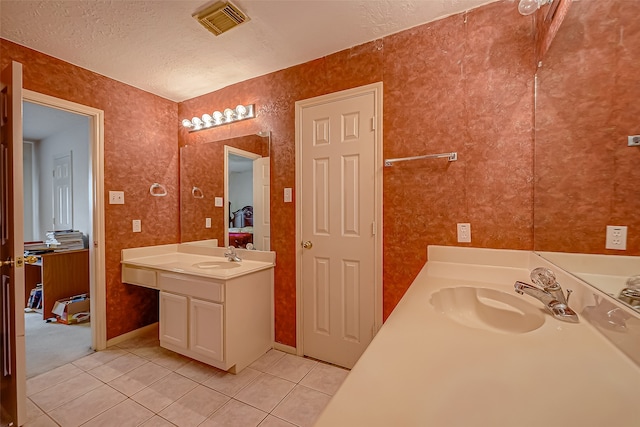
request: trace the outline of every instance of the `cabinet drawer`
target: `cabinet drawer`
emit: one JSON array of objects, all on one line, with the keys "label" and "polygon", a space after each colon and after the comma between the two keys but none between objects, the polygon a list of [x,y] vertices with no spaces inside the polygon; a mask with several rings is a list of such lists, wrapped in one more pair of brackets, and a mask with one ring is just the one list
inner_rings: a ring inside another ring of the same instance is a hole
[{"label": "cabinet drawer", "polygon": [[159,287],[164,291],[172,292],[212,301],[217,302],[224,302],[224,287],[223,283],[182,274],[163,273],[159,273],[158,282]]},{"label": "cabinet drawer", "polygon": [[128,266],[123,265],[122,270],[122,282],[137,285],[154,288],[157,288],[157,278],[156,271],[147,269]]}]

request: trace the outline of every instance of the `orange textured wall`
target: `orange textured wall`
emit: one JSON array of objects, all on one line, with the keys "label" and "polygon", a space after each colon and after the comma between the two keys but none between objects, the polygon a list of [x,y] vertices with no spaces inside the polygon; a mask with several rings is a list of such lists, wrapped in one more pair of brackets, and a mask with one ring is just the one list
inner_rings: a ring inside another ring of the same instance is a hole
[{"label": "orange textured wall", "polygon": [[[536,250],[625,255],[640,255],[640,201],[638,186],[640,179],[640,147],[627,147],[627,136],[640,134],[640,104],[639,63],[640,29],[636,20],[640,14],[640,2],[619,0],[604,1],[577,1],[573,3],[538,72],[539,86],[536,109],[536,125],[535,246]],[[605,250],[606,225],[628,225],[627,251]]]},{"label": "orange textured wall", "polygon": [[[124,248],[173,243],[179,240],[178,158],[177,139],[177,104],[167,100],[5,40],[0,40],[0,64],[3,68],[12,60],[23,64],[24,87],[30,90],[104,110],[104,180],[105,196],[107,328],[107,338],[112,338],[153,322],[157,320],[157,297],[154,291],[135,286],[121,284],[120,251]],[[125,205],[108,205],[108,190],[125,191]],[[155,182],[165,184],[169,194],[165,197],[151,197],[148,187]],[[142,220],[142,233],[132,233],[132,219]]]},{"label": "orange textured wall", "polygon": [[282,196],[284,187],[295,187],[295,101],[380,81],[384,84],[383,103],[384,123],[383,148],[385,157],[399,157],[441,152],[458,151],[459,161],[451,163],[439,160],[400,164],[384,170],[384,316],[388,316],[426,261],[426,245],[456,245],[456,222],[471,222],[474,247],[533,249],[533,115],[534,19],[520,16],[512,1],[504,1],[418,27],[284,70],[237,84],[178,104],[179,118],[187,118],[239,104],[256,103],[257,119],[190,134],[185,130],[179,130],[180,145],[197,144],[263,130],[272,130],[271,168],[272,248],[278,253],[275,277],[275,308],[276,342],[295,346],[295,265],[297,244],[295,240],[295,203],[284,203]]}]

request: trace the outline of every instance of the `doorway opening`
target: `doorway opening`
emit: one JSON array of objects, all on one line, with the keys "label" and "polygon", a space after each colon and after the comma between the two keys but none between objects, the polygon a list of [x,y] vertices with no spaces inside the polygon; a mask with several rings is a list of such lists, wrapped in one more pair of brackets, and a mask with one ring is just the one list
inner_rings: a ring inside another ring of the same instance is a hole
[{"label": "doorway opening", "polygon": [[[97,109],[24,89],[23,94],[23,122],[25,149],[29,148],[29,156],[25,155],[25,176],[30,184],[25,183],[25,249],[38,247],[39,242],[45,247],[56,248],[54,253],[43,248],[38,266],[33,266],[35,277],[25,279],[25,307],[28,302],[32,285],[48,281],[57,276],[62,294],[51,293],[40,310],[24,314],[34,318],[26,320],[27,377],[55,368],[54,363],[66,364],[66,359],[53,360],[70,351],[71,342],[76,349],[76,358],[83,351],[89,352],[106,348],[106,295],[105,286],[103,176],[104,172],[103,112]],[[88,308],[81,311],[90,313],[90,322],[84,325],[47,324],[47,320],[55,317],[50,309],[56,299],[72,297],[84,293],[89,294]],[[53,338],[53,326],[62,339],[43,342],[43,337]],[[75,288],[78,277],[84,277],[85,287]],[[32,358],[31,351],[52,356]],[[41,287],[42,294],[58,288],[52,284],[47,292]],[[61,342],[61,349],[49,342]]]},{"label": "doorway opening", "polygon": [[27,378],[46,372],[92,352],[90,317],[87,306],[83,316],[90,321],[68,326],[58,322],[52,311],[54,304],[58,299],[89,295],[89,269],[88,242],[91,237],[90,168],[89,148],[90,144],[89,117],[23,100],[23,124],[24,232],[25,252],[38,257],[38,263],[25,265],[25,333]]}]

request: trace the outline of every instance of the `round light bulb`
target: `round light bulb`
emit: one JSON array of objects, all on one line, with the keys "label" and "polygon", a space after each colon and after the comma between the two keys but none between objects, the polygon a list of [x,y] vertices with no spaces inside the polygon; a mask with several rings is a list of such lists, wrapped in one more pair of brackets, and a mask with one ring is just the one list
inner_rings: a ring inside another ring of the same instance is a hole
[{"label": "round light bulb", "polygon": [[213,118],[208,114],[204,114],[202,117],[203,122],[205,127],[209,127],[213,125]]},{"label": "round light bulb", "polygon": [[520,14],[525,16],[530,15],[536,12],[539,8],[542,3],[540,0],[520,0],[518,7],[518,10]]},{"label": "round light bulb", "polygon": [[247,111],[246,107],[242,105],[238,105],[235,109],[236,115],[237,113],[237,118],[240,119],[244,118],[245,115]]},{"label": "round light bulb", "polygon": [[224,113],[223,113],[227,122],[231,122],[233,119],[234,111],[229,108],[228,108],[224,110]]},{"label": "round light bulb", "polygon": [[217,125],[218,124],[222,123],[223,115],[220,111],[214,111],[213,116],[214,121]]},{"label": "round light bulb", "polygon": [[188,128],[194,127],[193,126],[192,122],[188,119],[183,119],[182,122],[183,127]]},{"label": "round light bulb", "polygon": [[191,120],[194,126],[194,129],[197,130],[202,128],[203,123],[201,119],[197,117],[195,117]]}]

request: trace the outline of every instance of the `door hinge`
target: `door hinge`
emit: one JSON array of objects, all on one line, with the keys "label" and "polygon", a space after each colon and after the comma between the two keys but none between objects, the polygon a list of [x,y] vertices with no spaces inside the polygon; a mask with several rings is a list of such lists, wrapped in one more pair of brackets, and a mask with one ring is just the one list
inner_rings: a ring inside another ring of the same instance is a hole
[{"label": "door hinge", "polygon": [[375,220],[373,223],[372,221],[372,235],[375,236],[377,232],[377,228]]},{"label": "door hinge", "polygon": [[376,118],[374,115],[371,120],[371,124],[372,130],[376,130]]}]

